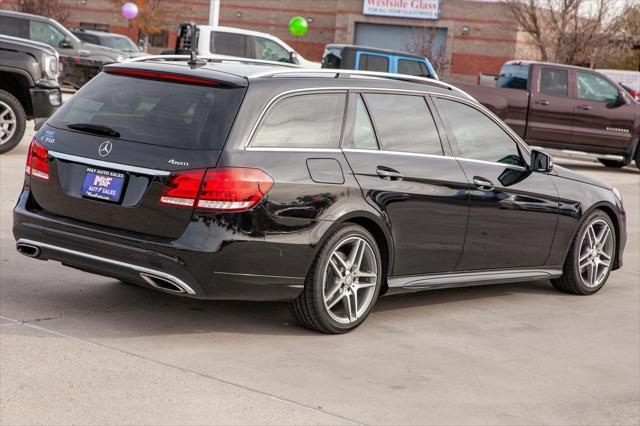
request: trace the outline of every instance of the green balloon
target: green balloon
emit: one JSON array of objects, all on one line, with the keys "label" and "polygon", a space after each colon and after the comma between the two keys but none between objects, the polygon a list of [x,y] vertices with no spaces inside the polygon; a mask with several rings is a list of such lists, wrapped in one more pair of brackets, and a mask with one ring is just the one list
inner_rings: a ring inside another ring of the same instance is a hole
[{"label": "green balloon", "polygon": [[308,23],[306,19],[302,17],[298,16],[293,18],[289,21],[289,27],[290,33],[294,36],[299,37],[303,36],[307,33],[308,29]]}]

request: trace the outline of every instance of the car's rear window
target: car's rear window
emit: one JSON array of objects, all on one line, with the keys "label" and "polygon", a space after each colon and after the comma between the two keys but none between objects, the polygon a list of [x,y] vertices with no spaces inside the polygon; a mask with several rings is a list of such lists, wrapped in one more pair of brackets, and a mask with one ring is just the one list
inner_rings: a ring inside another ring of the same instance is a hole
[{"label": "car's rear window", "polygon": [[497,88],[510,88],[514,89],[527,90],[530,65],[528,64],[523,64],[515,63],[513,64],[506,64],[502,67],[497,83]]},{"label": "car's rear window", "polygon": [[221,149],[232,125],[246,89],[223,86],[212,87],[113,75],[102,73],[94,78],[71,98],[49,121],[52,126],[63,128],[68,125],[78,123],[106,126],[120,133],[120,139],[185,149]]}]

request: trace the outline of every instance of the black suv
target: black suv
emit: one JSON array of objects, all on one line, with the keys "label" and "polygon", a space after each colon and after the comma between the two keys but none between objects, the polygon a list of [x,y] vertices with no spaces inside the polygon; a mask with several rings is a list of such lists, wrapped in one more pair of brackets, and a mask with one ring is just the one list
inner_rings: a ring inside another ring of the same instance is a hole
[{"label": "black suv", "polygon": [[620,267],[626,239],[625,214],[619,192],[608,185],[557,166],[546,153],[531,150],[506,125],[469,96],[448,84],[416,77],[342,70],[295,70],[259,65],[155,59],[108,66],[59,110],[35,136],[28,155],[24,187],[14,213],[14,232],[19,253],[175,294],[210,299],[291,300],[291,313],[305,326],[329,333],[345,332],[358,326],[367,316],[380,294],[548,278],[559,291],[592,295],[604,285],[611,271]]}]

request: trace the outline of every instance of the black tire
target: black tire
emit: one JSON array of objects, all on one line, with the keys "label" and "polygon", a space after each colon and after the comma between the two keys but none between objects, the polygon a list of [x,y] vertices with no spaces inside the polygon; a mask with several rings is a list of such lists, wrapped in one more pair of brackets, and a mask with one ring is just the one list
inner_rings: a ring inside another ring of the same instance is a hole
[{"label": "black tire", "polygon": [[637,168],[640,169],[640,146],[637,146],[636,148],[635,159],[635,163]]},{"label": "black tire", "polygon": [[[551,280],[553,287],[561,292],[579,295],[590,295],[599,291],[605,284],[611,272],[617,248],[617,244],[614,225],[608,215],[600,210],[595,210],[584,220],[577,231],[566,258],[563,268],[563,275],[559,278]],[[594,287],[586,285],[581,275],[579,267],[580,245],[585,234],[590,226],[599,221],[603,221],[607,223],[611,231],[613,250],[609,267],[604,278],[600,284]]]},{"label": "black tire", "polygon": [[[5,129],[13,132],[12,136],[5,142],[0,142],[0,154],[8,152],[17,146],[23,137],[26,127],[26,114],[20,102],[11,94],[3,90],[0,90],[0,115],[4,112],[6,107],[10,110],[10,114],[15,118],[15,124],[9,128]],[[1,129],[0,134],[4,134]],[[1,120],[0,122],[0,126],[2,126]]]},{"label": "black tire", "polygon": [[621,161],[608,159],[603,158],[599,158],[598,161],[605,166],[609,168],[621,168],[625,166],[625,163]]},{"label": "black tire", "polygon": [[[307,275],[304,289],[298,298],[289,303],[289,309],[293,317],[303,326],[310,329],[329,334],[339,334],[351,331],[360,325],[366,319],[377,300],[381,286],[383,269],[381,256],[374,237],[363,227],[353,224],[345,224],[333,232],[319,251]],[[345,241],[356,236],[367,242],[375,258],[376,279],[373,289],[373,296],[366,310],[355,320],[346,324],[335,321],[324,303],[324,287],[323,283],[325,271],[329,264],[329,260],[335,250]]]}]

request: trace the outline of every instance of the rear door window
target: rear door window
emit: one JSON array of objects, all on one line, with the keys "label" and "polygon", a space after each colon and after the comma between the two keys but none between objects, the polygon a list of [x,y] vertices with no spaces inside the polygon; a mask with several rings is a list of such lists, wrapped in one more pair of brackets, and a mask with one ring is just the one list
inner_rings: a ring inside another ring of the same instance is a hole
[{"label": "rear door window", "polygon": [[248,55],[248,37],[241,34],[222,32],[211,32],[210,49],[211,53],[230,56],[247,57]]},{"label": "rear door window", "polygon": [[378,135],[381,150],[428,154],[435,155],[442,155],[443,151],[436,125],[424,98],[420,96],[385,94],[365,94],[365,99],[373,118]]},{"label": "rear door window", "polygon": [[429,77],[428,71],[424,63],[415,60],[399,59],[398,62],[398,73],[402,74],[406,74],[416,76],[425,77]]},{"label": "rear door window", "polygon": [[101,73],[79,91],[50,119],[49,123],[61,129],[70,124],[89,124],[107,126],[119,132],[122,139],[164,146],[189,149],[222,149],[243,97],[245,89],[222,86],[211,87],[145,79]]},{"label": "rear door window", "polygon": [[379,55],[361,54],[359,57],[359,64],[358,69],[363,70],[383,72],[387,72],[389,68],[389,61],[388,57]]},{"label": "rear door window", "polygon": [[25,19],[9,16],[0,16],[0,34],[3,34],[16,37],[23,38],[29,38],[28,31],[29,25],[29,21]]},{"label": "rear door window", "polygon": [[320,94],[308,94],[289,97],[278,102],[267,112],[258,129],[251,144],[252,147],[312,148],[338,148],[342,127],[346,95],[342,93],[322,93]]},{"label": "rear door window", "polygon": [[568,71],[564,70],[548,68],[542,68],[540,76],[540,92],[546,94],[554,96],[568,97]]},{"label": "rear door window", "polygon": [[375,150],[379,149],[373,125],[365,104],[361,96],[358,93],[356,101],[355,115],[351,140],[345,141],[345,148],[350,148],[371,150]]}]

